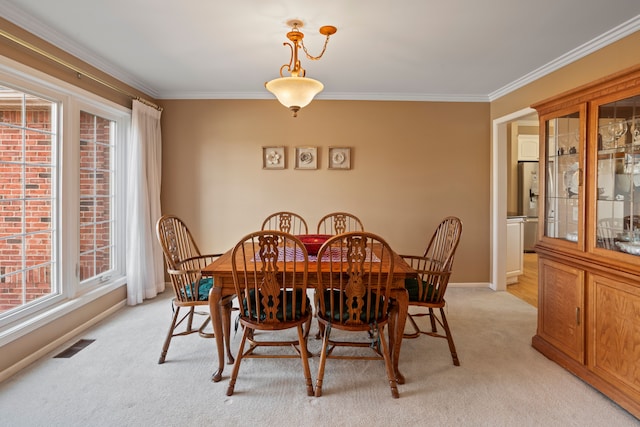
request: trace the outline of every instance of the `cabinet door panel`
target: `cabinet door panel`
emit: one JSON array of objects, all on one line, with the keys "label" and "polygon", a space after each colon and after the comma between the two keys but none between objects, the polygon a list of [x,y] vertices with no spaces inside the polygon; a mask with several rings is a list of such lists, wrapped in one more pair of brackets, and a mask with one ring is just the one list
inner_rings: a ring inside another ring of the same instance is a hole
[{"label": "cabinet door panel", "polygon": [[509,284],[518,282],[518,276],[523,273],[523,223],[522,219],[507,219],[507,258],[506,260],[507,284]]},{"label": "cabinet door panel", "polygon": [[583,250],[584,244],[583,222],[584,218],[584,164],[585,160],[584,147],[586,128],[586,104],[583,103],[563,110],[540,116],[542,123],[544,156],[541,160],[544,173],[540,178],[543,189],[541,200],[540,216],[543,220],[541,239],[551,245],[563,245],[569,248]]},{"label": "cabinet door panel", "polygon": [[592,102],[591,107],[592,138],[591,157],[595,163],[590,166],[593,175],[591,189],[592,198],[598,200],[594,220],[590,225],[589,234],[596,237],[590,238],[589,249],[600,255],[634,263],[640,260],[640,94],[620,99],[618,94],[609,94]]},{"label": "cabinet door panel", "polygon": [[635,399],[640,400],[640,290],[637,286],[597,275],[591,274],[589,278],[590,299],[589,334],[590,349],[588,360],[588,367],[596,374],[619,387],[628,388],[627,393],[635,394]]},{"label": "cabinet door panel", "polygon": [[525,135],[518,135],[518,161],[538,161],[539,157],[539,135]]},{"label": "cabinet door panel", "polygon": [[564,264],[540,257],[539,262],[539,293],[541,297],[539,304],[538,335],[580,363],[584,363],[584,315],[583,311],[584,291],[584,271]]}]

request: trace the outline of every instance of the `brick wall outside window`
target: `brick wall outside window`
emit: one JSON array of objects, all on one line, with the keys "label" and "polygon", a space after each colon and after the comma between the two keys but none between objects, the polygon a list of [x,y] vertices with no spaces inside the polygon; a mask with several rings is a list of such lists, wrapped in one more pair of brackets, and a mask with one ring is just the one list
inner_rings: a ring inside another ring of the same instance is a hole
[{"label": "brick wall outside window", "polygon": [[[0,313],[25,305],[41,297],[59,292],[55,282],[54,271],[56,264],[53,247],[56,238],[66,238],[55,234],[54,214],[56,207],[55,180],[57,175],[52,121],[53,103],[0,86]],[[79,280],[83,281],[109,271],[112,267],[113,194],[112,190],[113,172],[112,162],[114,147],[112,140],[114,125],[112,121],[82,111],[80,116],[79,167],[79,261]],[[61,211],[61,215],[76,214]]]},{"label": "brick wall outside window", "polygon": [[113,146],[111,140],[113,126],[111,121],[85,112],[81,112],[80,121],[80,256],[80,280],[84,280],[108,271],[111,267],[111,263],[112,195],[112,170],[111,163]]},{"label": "brick wall outside window", "polygon": [[52,293],[52,251],[53,235],[52,224],[54,163],[52,163],[51,130],[51,103],[26,96],[25,101],[25,126],[22,125],[22,102],[0,104],[0,313]]}]

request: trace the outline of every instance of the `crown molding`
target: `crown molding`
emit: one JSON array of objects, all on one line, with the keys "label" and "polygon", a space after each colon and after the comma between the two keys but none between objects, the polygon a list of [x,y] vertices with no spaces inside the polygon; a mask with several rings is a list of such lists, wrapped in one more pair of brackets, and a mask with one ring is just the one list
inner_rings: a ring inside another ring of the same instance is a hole
[{"label": "crown molding", "polygon": [[157,97],[158,92],[141,81],[132,75],[113,65],[105,59],[88,50],[79,44],[35,19],[31,16],[11,3],[3,0],[0,0],[2,7],[2,17],[45,41],[70,54],[103,72],[140,91],[154,98]]},{"label": "crown molding", "polygon": [[[447,94],[421,94],[391,93],[363,93],[331,92],[324,92],[313,98],[316,100],[337,100],[360,101],[404,101],[427,102],[489,102],[488,96],[484,95],[470,94],[461,94],[457,95]],[[248,100],[272,100],[276,98],[271,94],[266,92],[245,92],[241,93],[227,92],[203,92],[168,91],[159,93],[156,99],[225,99]]]},{"label": "crown molding", "polygon": [[493,101],[559,69],[580,59],[639,30],[640,28],[640,14],[633,18],[584,44],[570,51],[554,60],[493,92],[488,95],[489,100]]},{"label": "crown molding", "polygon": [[[395,93],[370,93],[328,92],[320,94],[316,99],[335,100],[407,101],[428,102],[491,102],[604,47],[633,33],[640,29],[640,14],[633,18],[569,52],[495,91],[488,94],[417,94]],[[2,17],[85,62],[130,86],[156,99],[274,99],[270,94],[261,92],[244,92],[240,93],[216,92],[163,91],[152,88],[132,75],[111,64],[106,60],[83,47],[79,44],[46,26],[12,4],[4,0],[0,0],[3,10]]]}]

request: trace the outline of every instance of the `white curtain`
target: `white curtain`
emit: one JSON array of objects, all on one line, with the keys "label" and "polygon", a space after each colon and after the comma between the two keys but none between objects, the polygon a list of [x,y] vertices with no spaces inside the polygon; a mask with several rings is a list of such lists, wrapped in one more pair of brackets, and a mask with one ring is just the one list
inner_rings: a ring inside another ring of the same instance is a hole
[{"label": "white curtain", "polygon": [[144,299],[152,298],[165,289],[163,255],[155,234],[155,225],[161,214],[160,199],[161,177],[161,144],[160,111],[139,101],[133,100],[131,136],[127,152],[127,239],[126,260],[127,282],[127,305],[134,305],[142,303]]}]

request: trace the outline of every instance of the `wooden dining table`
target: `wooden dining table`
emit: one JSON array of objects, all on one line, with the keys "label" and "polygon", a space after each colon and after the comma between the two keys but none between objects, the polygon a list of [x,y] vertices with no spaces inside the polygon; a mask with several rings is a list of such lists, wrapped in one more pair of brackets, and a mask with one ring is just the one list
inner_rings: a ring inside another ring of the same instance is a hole
[{"label": "wooden dining table", "polygon": [[[211,317],[216,341],[218,358],[218,369],[212,374],[212,379],[215,383],[221,380],[224,367],[224,343],[229,350],[230,334],[230,322],[231,304],[226,297],[235,294],[232,271],[231,249],[202,270],[203,276],[213,277],[214,285],[210,292],[209,301]],[[399,372],[398,364],[405,324],[408,312],[408,294],[404,285],[405,278],[416,275],[416,271],[394,252],[393,256],[394,262],[393,271],[390,271],[390,262],[384,262],[382,266],[383,272],[393,274],[391,296],[394,300],[393,309],[388,327],[389,344],[391,351],[392,365],[398,384],[404,384],[406,378]],[[317,287],[317,260],[310,260],[308,266],[308,286],[312,288]],[[330,263],[321,261],[321,274],[330,275]],[[234,358],[228,349],[227,354],[227,364],[234,364]],[[379,255],[380,247],[373,246],[372,251]],[[238,256],[242,256],[242,251],[238,251]],[[238,266],[244,265],[242,262],[238,262]]]}]

